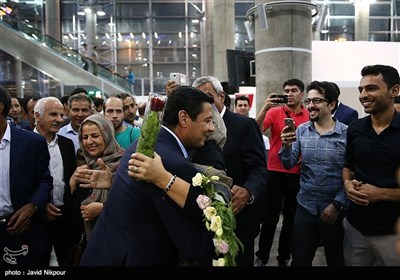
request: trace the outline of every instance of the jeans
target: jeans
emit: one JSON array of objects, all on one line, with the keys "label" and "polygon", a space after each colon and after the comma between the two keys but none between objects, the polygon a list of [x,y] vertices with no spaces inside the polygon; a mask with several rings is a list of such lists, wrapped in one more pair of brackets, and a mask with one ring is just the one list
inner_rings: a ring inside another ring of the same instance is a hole
[{"label": "jeans", "polygon": [[343,213],[340,213],[335,223],[333,224],[327,224],[322,221],[319,215],[316,216],[307,211],[305,208],[298,204],[294,221],[292,240],[292,254],[293,258],[292,262],[292,266],[311,266],[321,238],[322,236],[327,266],[344,266],[343,245],[344,232],[342,227]]}]

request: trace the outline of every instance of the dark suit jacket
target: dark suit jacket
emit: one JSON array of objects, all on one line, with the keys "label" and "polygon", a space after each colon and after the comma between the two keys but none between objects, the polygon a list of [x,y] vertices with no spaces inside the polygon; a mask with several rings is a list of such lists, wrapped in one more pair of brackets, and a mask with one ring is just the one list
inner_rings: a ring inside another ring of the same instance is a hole
[{"label": "dark suit jacket", "polygon": [[224,157],[227,170],[227,175],[233,178],[233,184],[247,188],[255,197],[255,202],[250,205],[246,205],[240,213],[236,216],[237,224],[237,235],[242,240],[250,237],[255,238],[259,231],[259,226],[261,222],[261,207],[264,200],[264,194],[267,183],[267,174],[265,166],[266,159],[265,150],[261,133],[259,128],[254,119],[242,116],[227,110],[223,117],[227,130],[227,140],[223,150]]},{"label": "dark suit jacket", "polygon": [[70,202],[69,201],[71,197],[71,192],[69,184],[70,177],[72,176],[76,169],[76,165],[75,150],[74,145],[72,140],[68,138],[61,135],[57,135],[58,137],[58,143],[60,150],[62,158],[64,171],[65,189],[64,196],[64,203]]},{"label": "dark suit jacket", "polygon": [[358,119],[358,112],[352,108],[342,103],[341,102],[335,112],[334,117],[341,122],[347,125],[349,125],[353,120]]},{"label": "dark suit jacket", "polygon": [[[82,266],[178,266],[179,256],[190,263],[197,260],[206,261],[211,264],[210,258],[214,250],[211,232],[206,230],[199,207],[197,215],[190,215],[173,201],[159,188],[154,185],[129,177],[127,173],[128,161],[131,155],[136,149],[136,141],[126,151],[119,164],[109,195],[107,202],[96,224],[81,261]],[[161,157],[166,170],[190,183],[197,171],[191,163],[184,158],[176,140],[169,132],[162,128],[159,134],[156,150]],[[196,204],[195,199],[200,188],[192,187],[186,203],[191,205]]]},{"label": "dark suit jacket", "polygon": [[29,203],[35,204],[38,208],[39,212],[43,212],[50,198],[50,192],[54,186],[52,180],[48,167],[50,158],[45,138],[38,134],[29,131],[11,127],[11,139],[10,162],[10,180],[11,198],[14,211]]},{"label": "dark suit jacket", "polygon": [[18,244],[26,244],[29,248],[28,254],[23,258],[17,259],[18,264],[39,265],[43,265],[47,257],[46,255],[50,245],[44,220],[41,218],[47,204],[50,200],[50,193],[53,187],[53,181],[48,168],[50,158],[45,138],[39,134],[11,126],[10,166],[10,183],[11,201],[15,212],[25,205],[31,203],[35,204],[38,208],[39,213],[32,218],[32,222],[28,230],[21,234],[8,239],[9,249],[16,250],[21,249]]}]

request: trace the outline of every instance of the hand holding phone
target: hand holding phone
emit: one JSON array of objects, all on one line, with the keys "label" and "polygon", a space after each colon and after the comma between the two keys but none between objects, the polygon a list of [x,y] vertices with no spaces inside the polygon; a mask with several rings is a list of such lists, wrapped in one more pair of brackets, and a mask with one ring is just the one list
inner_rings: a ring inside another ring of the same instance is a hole
[{"label": "hand holding phone", "polygon": [[290,128],[290,130],[286,132],[295,132],[296,128],[294,122],[295,121],[291,118],[286,118],[284,119],[285,125],[285,126],[289,126]]},{"label": "hand holding phone", "polygon": [[170,80],[173,81],[179,85],[186,85],[186,75],[185,75],[181,73],[170,73]]},{"label": "hand holding phone", "polygon": [[275,94],[270,97],[275,98],[279,98],[273,102],[280,103],[288,103],[288,96],[283,94],[281,95]]}]

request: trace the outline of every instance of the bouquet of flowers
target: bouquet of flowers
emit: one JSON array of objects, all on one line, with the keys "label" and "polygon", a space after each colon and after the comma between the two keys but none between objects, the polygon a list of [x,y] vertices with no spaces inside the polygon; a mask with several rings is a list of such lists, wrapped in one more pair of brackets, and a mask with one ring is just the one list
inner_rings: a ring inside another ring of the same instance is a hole
[{"label": "bouquet of flowers", "polygon": [[166,100],[167,97],[155,94],[150,94],[146,107],[145,114],[142,127],[137,146],[136,151],[145,154],[146,156],[153,157],[156,143],[161,126],[162,118],[164,111]]},{"label": "bouquet of flowers", "polygon": [[204,175],[204,173],[197,173],[192,179],[192,186],[199,186],[204,189],[206,195],[199,195],[196,201],[200,209],[203,210],[205,225],[208,230],[214,232],[213,242],[218,259],[213,261],[212,266],[236,266],[236,262],[235,259],[239,252],[239,250],[243,250],[243,245],[235,233],[236,223],[235,217],[232,211],[230,202],[226,202],[223,195],[216,191],[214,184],[220,179],[219,176],[213,176],[209,177]]}]

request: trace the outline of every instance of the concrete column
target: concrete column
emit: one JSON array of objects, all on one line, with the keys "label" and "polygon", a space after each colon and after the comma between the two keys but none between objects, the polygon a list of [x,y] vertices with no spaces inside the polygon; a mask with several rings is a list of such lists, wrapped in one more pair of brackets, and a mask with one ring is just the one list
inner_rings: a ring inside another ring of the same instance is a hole
[{"label": "concrete column", "polygon": [[221,81],[227,81],[228,77],[226,53],[226,49],[235,49],[234,39],[235,31],[234,1],[230,0],[211,0],[205,1],[206,31],[206,39],[207,57],[202,59],[207,65],[207,73],[203,73],[203,75],[211,75],[216,77]]},{"label": "concrete column", "polygon": [[[312,29],[311,22],[312,18],[310,9],[303,6],[287,5],[281,6],[274,6],[266,11],[268,25],[268,29],[261,29],[258,16],[254,22],[255,32],[256,88],[256,113],[258,114],[268,94],[272,92],[283,93],[282,85],[284,81],[293,78],[301,79],[306,85],[311,81],[312,69],[312,56],[311,52],[312,44]],[[255,4],[274,2],[276,0],[257,0]]]},{"label": "concrete column", "polygon": [[365,1],[357,0],[354,2],[355,8],[355,41],[369,41],[369,21],[370,3],[369,1]]},{"label": "concrete column", "polygon": [[86,24],[85,22],[86,28],[86,42],[88,45],[88,50],[90,56],[94,45],[96,45],[96,32],[97,15],[95,10],[93,8],[91,13],[86,13]]},{"label": "concrete column", "polygon": [[17,97],[20,98],[24,98],[24,91],[22,85],[23,80],[22,67],[22,61],[17,58],[15,58],[15,73],[16,89]]},{"label": "concrete column", "polygon": [[45,29],[46,35],[47,35],[61,42],[61,26],[60,5],[60,0],[53,0],[51,1],[46,1],[45,8],[45,13],[46,17],[45,21],[46,25],[46,31]]}]

